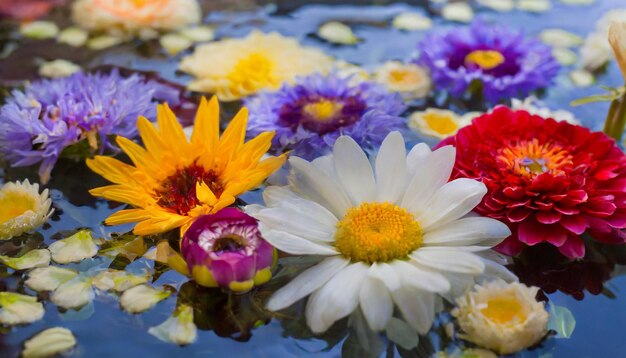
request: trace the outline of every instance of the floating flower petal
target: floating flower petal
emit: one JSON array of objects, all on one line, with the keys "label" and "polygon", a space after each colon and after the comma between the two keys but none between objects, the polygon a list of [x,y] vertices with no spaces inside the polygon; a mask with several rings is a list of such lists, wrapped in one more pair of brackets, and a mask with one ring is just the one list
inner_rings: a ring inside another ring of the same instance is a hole
[{"label": "floating flower petal", "polygon": [[193,307],[186,305],[179,305],[176,309],[172,316],[158,326],[152,327],[148,330],[150,334],[165,342],[178,344],[179,345],[187,345],[192,343],[196,340],[197,334],[197,328],[193,321]]},{"label": "floating flower petal", "polygon": [[165,299],[171,295],[171,292],[154,288],[145,284],[141,284],[124,291],[120,298],[120,304],[123,309],[130,313],[141,313],[151,308],[159,302]]},{"label": "floating flower petal", "polygon": [[24,270],[33,268],[38,267],[44,267],[49,265],[51,256],[49,250],[45,249],[34,249],[19,257],[0,256],[0,262],[9,267],[15,270]]},{"label": "floating flower petal", "polygon": [[65,264],[73,262],[78,262],[84,259],[92,257],[96,255],[98,251],[98,248],[93,239],[91,230],[82,230],[69,237],[56,241],[48,247],[52,255],[52,259],[57,263],[61,264]]},{"label": "floating flower petal", "polygon": [[50,300],[58,306],[69,309],[77,309],[91,302],[95,298],[95,293],[92,287],[92,279],[83,275],[79,275],[69,280],[58,286],[56,290],[51,293]]},{"label": "floating flower petal", "polygon": [[24,358],[33,358],[52,357],[73,348],[76,344],[76,339],[69,329],[61,327],[55,327],[44,330],[25,342],[21,356]]},{"label": "floating flower petal", "polygon": [[43,190],[40,194],[38,183],[32,184],[27,180],[21,182],[10,182],[5,184],[0,187],[0,240],[5,240],[34,230],[44,224],[52,213],[51,206],[51,198],[49,200],[48,189]]},{"label": "floating flower petal", "polygon": [[13,325],[30,323],[41,319],[45,312],[42,303],[38,302],[36,297],[10,292],[0,292],[0,323],[7,325]]},{"label": "floating flower petal", "polygon": [[122,271],[110,269],[101,272],[93,278],[93,285],[101,291],[109,291],[122,292],[138,285],[144,284],[150,280],[151,275],[147,273],[142,275],[137,275]]},{"label": "floating flower petal", "polygon": [[47,266],[49,267],[37,268],[28,273],[28,279],[24,282],[28,287],[36,291],[54,291],[62,284],[74,278],[79,274],[76,271],[69,269],[52,266]]}]

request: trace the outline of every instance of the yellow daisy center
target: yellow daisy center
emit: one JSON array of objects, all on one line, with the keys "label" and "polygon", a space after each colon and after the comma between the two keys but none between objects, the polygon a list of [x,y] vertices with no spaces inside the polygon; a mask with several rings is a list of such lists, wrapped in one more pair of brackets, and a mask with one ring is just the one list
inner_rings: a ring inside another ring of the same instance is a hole
[{"label": "yellow daisy center", "polygon": [[35,199],[31,196],[25,193],[11,191],[7,191],[0,199],[0,225],[23,214],[30,210],[35,211]]},{"label": "yellow daisy center", "polygon": [[458,128],[458,124],[448,115],[436,113],[425,113],[422,117],[426,124],[427,124],[428,128],[440,134],[450,134],[454,133]]},{"label": "yellow daisy center", "polygon": [[558,144],[550,143],[540,144],[536,138],[530,141],[523,141],[502,149],[499,154],[498,159],[515,172],[526,177],[530,177],[547,172],[558,174],[564,166],[572,164],[572,157],[570,153]]},{"label": "yellow daisy center", "polygon": [[274,63],[266,56],[259,53],[254,53],[241,59],[236,63],[232,72],[228,75],[228,79],[232,82],[234,86],[239,86],[244,88],[249,91],[257,91],[264,88],[276,88],[279,84],[273,75]]},{"label": "yellow daisy center", "polygon": [[334,101],[328,100],[319,100],[319,101],[307,104],[303,108],[303,112],[309,116],[317,121],[324,122],[331,120],[343,107],[343,104]]},{"label": "yellow daisy center", "polygon": [[403,84],[420,82],[421,78],[420,74],[416,71],[412,71],[404,69],[396,69],[389,72],[390,82],[394,83]]},{"label": "yellow daisy center", "polygon": [[495,68],[504,63],[505,59],[503,55],[499,52],[494,50],[475,50],[468,54],[465,58],[465,64],[471,64],[476,65],[483,69],[488,70]]},{"label": "yellow daisy center", "polygon": [[492,322],[498,324],[504,324],[516,322],[522,322],[526,320],[527,316],[524,306],[516,297],[496,297],[487,301],[485,308],[481,309],[483,316]]},{"label": "yellow daisy center", "polygon": [[379,262],[385,262],[393,260],[406,258],[410,253],[420,247],[422,243],[423,232],[419,224],[409,212],[399,206],[388,203],[364,203],[356,207],[350,208],[342,220],[338,222],[335,237],[335,246],[342,255],[353,261],[360,261],[368,263]]}]

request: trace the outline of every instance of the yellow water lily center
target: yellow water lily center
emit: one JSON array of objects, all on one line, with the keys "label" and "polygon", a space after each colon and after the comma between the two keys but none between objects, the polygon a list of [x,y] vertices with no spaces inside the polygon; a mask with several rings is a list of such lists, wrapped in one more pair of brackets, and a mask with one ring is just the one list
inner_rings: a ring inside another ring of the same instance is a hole
[{"label": "yellow water lily center", "polygon": [[20,182],[10,182],[5,184],[0,187],[0,240],[5,240],[33,230],[43,225],[52,213],[51,208],[52,201],[49,197],[47,189],[40,193],[38,183],[32,184],[27,180]]},{"label": "yellow water lily center", "polygon": [[140,235],[150,235],[164,232],[181,227],[181,235],[196,217],[217,212],[223,208],[233,204],[237,196],[260,185],[266,178],[283,165],[286,155],[261,159],[270,147],[274,133],[265,132],[245,143],[248,113],[246,108],[242,108],[220,136],[218,100],[214,97],[210,101],[202,100],[196,116],[194,129],[189,142],[174,114],[166,104],[159,105],[156,126],[143,117],[138,118],[137,126],[145,148],[127,138],[119,137],[115,141],[131,160],[133,165],[105,156],[98,156],[86,161],[89,168],[115,184],[93,189],[89,192],[95,196],[132,205],[134,208],[124,209],[106,218],[106,224],[113,225],[137,222],[133,233]]}]

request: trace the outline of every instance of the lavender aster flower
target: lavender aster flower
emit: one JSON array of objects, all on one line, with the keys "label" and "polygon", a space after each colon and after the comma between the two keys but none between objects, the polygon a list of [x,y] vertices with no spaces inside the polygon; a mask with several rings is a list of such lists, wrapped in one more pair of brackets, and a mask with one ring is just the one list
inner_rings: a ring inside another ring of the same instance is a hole
[{"label": "lavender aster flower", "polygon": [[469,27],[457,27],[432,33],[422,40],[418,46],[420,56],[417,62],[429,68],[436,87],[447,88],[452,96],[461,96],[474,81],[482,83],[483,96],[488,101],[494,103],[506,98],[526,97],[530,92],[549,86],[559,70],[559,65],[551,54],[551,48],[539,41],[525,38],[522,33],[500,26],[486,24],[482,22],[475,22]]},{"label": "lavender aster flower", "polygon": [[184,235],[181,246],[182,255],[187,263],[189,271],[193,279],[200,285],[210,287],[221,287],[237,292],[246,292],[256,285],[263,284],[271,278],[271,268],[275,261],[274,248],[261,237],[256,219],[234,208],[226,208],[214,214],[202,216],[196,219]]},{"label": "lavender aster flower", "polygon": [[122,77],[116,69],[108,74],[91,74],[79,73],[67,78],[37,81],[28,86],[24,91],[14,90],[4,106],[0,107],[0,154],[14,166],[27,166],[40,163],[39,174],[43,184],[48,181],[53,167],[65,148],[86,140],[92,150],[102,153],[108,150],[116,151],[117,147],[110,141],[110,136],[117,135],[129,138],[137,136],[136,121],[140,114],[150,119],[156,118],[156,100],[163,100],[176,105],[179,99],[179,91],[155,81],[149,81],[136,74],[126,78]]},{"label": "lavender aster flower", "polygon": [[273,149],[278,152],[293,150],[292,154],[309,159],[329,152],[336,139],[342,134],[350,136],[365,149],[376,149],[390,131],[405,129],[404,121],[399,115],[406,109],[400,95],[389,93],[383,86],[366,81],[355,84],[348,78],[342,78],[334,74],[326,76],[317,74],[299,78],[294,85],[286,84],[278,91],[263,93],[246,101],[246,105],[250,111],[248,132],[252,137],[268,130],[276,132],[273,142]]}]

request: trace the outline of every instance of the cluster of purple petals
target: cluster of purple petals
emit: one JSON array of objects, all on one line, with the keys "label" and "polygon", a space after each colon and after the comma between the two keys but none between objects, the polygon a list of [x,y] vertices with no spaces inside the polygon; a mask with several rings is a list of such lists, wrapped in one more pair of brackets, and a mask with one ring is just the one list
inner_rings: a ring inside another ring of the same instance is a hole
[{"label": "cluster of purple petals", "polygon": [[235,208],[225,208],[215,214],[202,216],[196,219],[185,233],[181,245],[181,252],[188,265],[189,271],[193,272],[193,266],[202,266],[206,267],[220,287],[228,288],[231,283],[248,281],[253,279],[258,271],[270,268],[274,260],[274,248],[263,239],[258,228],[257,220]]},{"label": "cluster of purple petals", "polygon": [[122,77],[116,69],[108,73],[91,74],[78,73],[67,78],[35,81],[23,90],[13,90],[12,95],[0,109],[0,153],[13,166],[28,166],[40,163],[39,175],[44,183],[49,179],[51,171],[64,149],[86,139],[89,135],[99,140],[99,152],[118,149],[110,141],[112,134],[132,138],[137,135],[136,121],[139,116],[144,116],[151,120],[156,119],[156,103],[165,101],[175,106],[179,101],[179,90],[135,74],[128,77]]},{"label": "cluster of purple petals", "polygon": [[[395,93],[389,93],[383,86],[370,82],[359,82],[333,74],[327,75],[313,74],[296,80],[296,84],[286,84],[276,92],[265,92],[247,100],[245,104],[250,112],[247,132],[252,136],[268,131],[276,131],[272,149],[278,153],[290,150],[292,154],[309,160],[329,153],[336,139],[341,135],[349,135],[366,150],[375,150],[390,131],[405,130],[404,118],[399,117],[406,109],[401,96]],[[306,106],[321,100],[325,100],[342,105],[341,111],[333,118],[321,122],[309,117],[303,110]]]},{"label": "cluster of purple petals", "polygon": [[[486,24],[480,20],[467,27],[456,27],[431,33],[424,38],[418,45],[419,57],[416,62],[429,68],[436,88],[447,89],[452,96],[462,96],[473,81],[482,83],[482,94],[487,101],[493,103],[509,98],[524,98],[533,91],[548,87],[559,71],[560,66],[552,55],[551,48],[537,40],[525,38],[522,33],[502,26]],[[477,50],[495,50],[503,55],[504,61],[500,66],[487,70],[474,66],[466,66],[465,61],[466,55]]]}]

